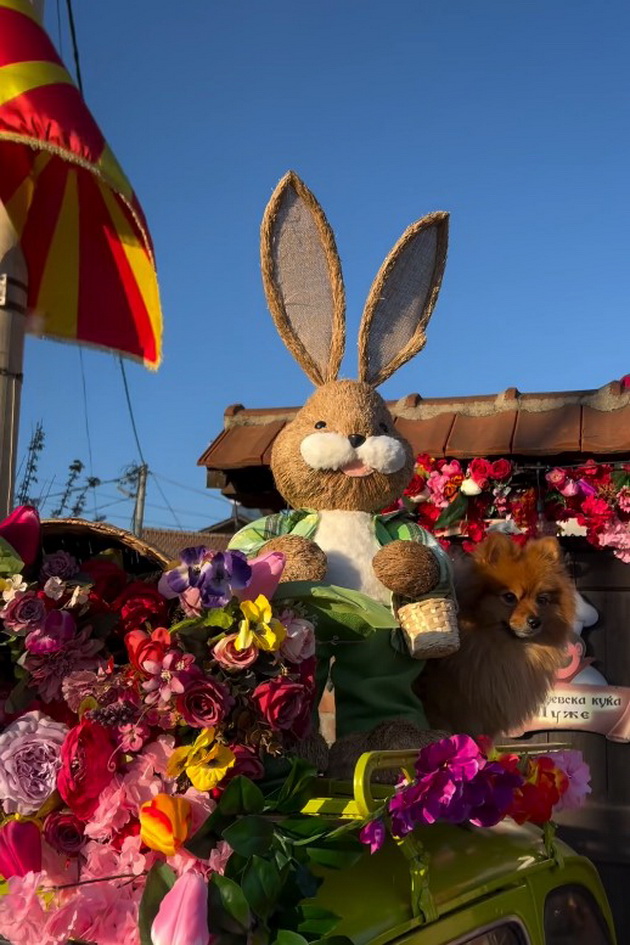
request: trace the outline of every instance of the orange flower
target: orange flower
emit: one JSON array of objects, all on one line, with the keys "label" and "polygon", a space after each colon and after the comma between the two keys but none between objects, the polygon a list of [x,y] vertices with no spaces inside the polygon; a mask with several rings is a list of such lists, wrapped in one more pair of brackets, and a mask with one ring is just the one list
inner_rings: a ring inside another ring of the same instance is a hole
[{"label": "orange flower", "polygon": [[175,854],[188,836],[191,822],[191,805],[184,797],[159,793],[152,800],[145,803],[140,808],[139,817],[141,828],[141,839],[149,848],[160,852],[167,856],[171,856]]}]

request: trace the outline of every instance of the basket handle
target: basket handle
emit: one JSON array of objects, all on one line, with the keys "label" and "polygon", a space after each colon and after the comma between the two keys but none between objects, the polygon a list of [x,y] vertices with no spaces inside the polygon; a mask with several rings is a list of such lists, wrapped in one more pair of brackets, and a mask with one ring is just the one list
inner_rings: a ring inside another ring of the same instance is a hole
[{"label": "basket handle", "polygon": [[375,799],[372,792],[372,776],[376,770],[400,769],[411,780],[415,777],[414,766],[419,750],[385,750],[368,752],[361,755],[356,764],[353,779],[353,790],[355,803],[361,816],[369,816],[377,807],[379,803]]}]

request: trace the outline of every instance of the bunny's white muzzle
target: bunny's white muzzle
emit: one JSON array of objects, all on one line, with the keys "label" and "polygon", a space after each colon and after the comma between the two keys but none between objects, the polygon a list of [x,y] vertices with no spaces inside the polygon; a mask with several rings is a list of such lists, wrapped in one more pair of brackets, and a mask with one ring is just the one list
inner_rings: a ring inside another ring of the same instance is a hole
[{"label": "bunny's white muzzle", "polygon": [[376,471],[387,475],[397,472],[403,467],[406,461],[406,452],[399,440],[389,436],[368,436],[360,446],[353,447],[348,437],[334,432],[320,432],[307,435],[301,442],[300,451],[305,462],[313,469],[340,471],[351,477],[365,477]]}]

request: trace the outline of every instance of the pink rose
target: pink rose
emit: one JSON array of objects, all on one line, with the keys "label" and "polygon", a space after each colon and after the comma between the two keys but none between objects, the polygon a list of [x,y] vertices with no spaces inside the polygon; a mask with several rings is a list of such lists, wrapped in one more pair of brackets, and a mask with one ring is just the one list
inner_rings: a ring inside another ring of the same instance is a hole
[{"label": "pink rose", "polygon": [[61,767],[57,780],[57,787],[62,798],[79,819],[87,821],[97,808],[101,791],[111,782],[115,769],[113,762],[116,747],[107,729],[98,723],[85,720],[71,730],[66,737],[60,752]]},{"label": "pink rose", "polygon": [[512,464],[509,460],[502,458],[492,462],[491,473],[491,478],[495,480],[502,481],[508,478],[512,472]]},{"label": "pink rose", "polygon": [[252,695],[252,699],[262,716],[274,731],[286,731],[298,738],[302,738],[309,734],[311,726],[312,690],[301,683],[288,681],[285,677],[277,676],[256,687]]},{"label": "pink rose", "polygon": [[219,641],[214,647],[212,651],[212,656],[223,668],[229,672],[237,672],[247,668],[253,664],[258,657],[258,651],[256,647],[252,645],[242,650],[236,650],[234,642],[237,638],[237,634],[230,634]]},{"label": "pink rose", "polygon": [[218,681],[210,678],[202,678],[187,684],[183,693],[177,697],[176,703],[177,709],[186,723],[192,727],[199,728],[212,728],[224,720],[235,703],[234,699],[225,685]]},{"label": "pink rose", "polygon": [[284,611],[279,618],[288,633],[281,645],[280,652],[283,657],[293,663],[299,663],[315,654],[315,636],[313,624],[309,621],[299,617],[292,611]]},{"label": "pink rose", "polygon": [[545,477],[551,487],[558,490],[567,482],[567,475],[565,471],[558,467],[556,467],[548,472]]},{"label": "pink rose", "polygon": [[492,464],[487,460],[483,458],[475,458],[470,463],[468,467],[468,476],[471,478],[483,489],[487,488],[488,481],[492,475]]}]

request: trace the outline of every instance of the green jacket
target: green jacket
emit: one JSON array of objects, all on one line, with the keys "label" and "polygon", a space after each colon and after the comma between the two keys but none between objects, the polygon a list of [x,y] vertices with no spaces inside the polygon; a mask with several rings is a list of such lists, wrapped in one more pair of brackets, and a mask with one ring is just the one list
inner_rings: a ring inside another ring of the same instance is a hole
[{"label": "green jacket", "polygon": [[[428,728],[422,705],[411,688],[424,666],[424,661],[414,660],[403,646],[393,647],[390,631],[380,630],[361,640],[334,643],[319,641],[317,652],[318,703],[329,675],[335,689],[337,738],[355,731],[369,730],[381,722],[402,719],[413,722],[420,728]],[[241,551],[249,557],[255,556],[266,542],[275,537],[291,534],[311,539],[315,535],[319,519],[319,512],[311,510],[287,510],[258,520],[240,530],[231,540],[229,549]],[[430,547],[439,562],[440,578],[438,586],[428,596],[454,596],[450,562],[445,552],[434,537],[415,523],[406,512],[396,511],[374,517],[375,536],[381,546],[398,539],[416,541]]]}]

